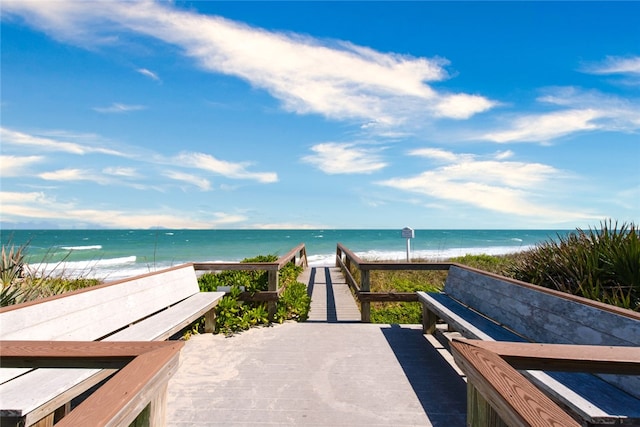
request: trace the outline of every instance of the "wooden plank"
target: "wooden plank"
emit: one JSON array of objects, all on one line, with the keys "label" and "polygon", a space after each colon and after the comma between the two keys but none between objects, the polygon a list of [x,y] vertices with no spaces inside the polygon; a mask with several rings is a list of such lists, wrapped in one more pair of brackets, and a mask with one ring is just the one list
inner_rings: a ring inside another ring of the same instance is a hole
[{"label": "wooden plank", "polygon": [[358,292],[357,296],[360,301],[379,302],[389,302],[393,301],[398,302],[417,302],[418,298],[415,292],[390,292],[386,293],[376,292]]},{"label": "wooden plank", "polygon": [[417,292],[419,300],[438,316],[451,326],[455,330],[461,333],[464,337],[469,338],[491,341],[496,340],[521,342],[525,340],[514,333],[509,331],[492,321],[456,301],[447,295],[442,293],[435,293]]},{"label": "wooden plank", "polygon": [[487,350],[458,341],[452,341],[451,346],[453,355],[457,365],[466,373],[468,379],[499,414],[501,419],[511,426],[536,426],[579,427],[578,423],[506,362],[497,355]]},{"label": "wooden plank", "polygon": [[640,347],[598,346],[530,343],[509,343],[494,341],[472,341],[456,339],[456,341],[465,342],[480,348],[484,348],[497,354],[516,369],[529,369],[553,371],[578,372],[592,372],[640,375]]},{"label": "wooden plank", "polygon": [[[461,339],[454,339],[496,353],[516,369],[528,369],[521,373],[555,400],[564,403],[578,417],[592,424],[614,424],[618,423],[629,424],[640,423],[640,407],[638,400],[599,378],[586,372],[604,370],[612,372],[635,373],[640,369],[639,349],[601,346],[583,346],[529,343],[515,343],[472,341]],[[532,370],[543,366],[551,371],[560,369],[578,371],[583,373],[555,372],[546,372]]]},{"label": "wooden plank", "polygon": [[226,294],[223,292],[201,292],[190,297],[171,307],[108,337],[103,341],[160,341],[165,340],[188,326],[218,304],[219,300]]},{"label": "wooden plank", "polygon": [[173,341],[171,342],[156,342],[152,344],[164,344],[155,350],[147,351],[139,355],[107,382],[58,423],[59,427],[84,425],[105,426],[129,425],[136,417],[164,388],[168,380],[177,369],[180,350],[185,343]]},{"label": "wooden plank", "polygon": [[[48,303],[29,306],[0,314],[0,338],[5,340],[16,339],[43,340],[97,340],[110,333],[173,304],[199,291],[196,274],[191,265],[180,269],[173,269],[160,274],[149,275],[123,282],[113,286],[103,287],[87,292],[76,294],[50,301]],[[114,307],[119,308],[114,313]]]},{"label": "wooden plank", "polygon": [[[640,321],[635,318],[597,308],[572,299],[563,298],[546,292],[541,292],[539,287],[521,285],[494,275],[483,274],[453,266],[450,270],[444,290],[448,294],[499,322],[516,331],[524,333],[533,341],[540,342],[607,345],[640,345]],[[576,333],[566,334],[566,328],[571,328]]]},{"label": "wooden plank", "polygon": [[[580,299],[560,297],[557,292],[542,292],[542,288],[529,284],[521,284],[516,281],[487,273],[483,274],[475,270],[452,266],[445,287],[447,293],[513,330],[527,336],[532,341],[554,343],[594,345],[640,346],[640,323],[635,315],[627,316],[626,310],[601,310],[598,306],[581,304]],[[607,375],[604,379],[640,399],[640,376],[619,376]]]}]

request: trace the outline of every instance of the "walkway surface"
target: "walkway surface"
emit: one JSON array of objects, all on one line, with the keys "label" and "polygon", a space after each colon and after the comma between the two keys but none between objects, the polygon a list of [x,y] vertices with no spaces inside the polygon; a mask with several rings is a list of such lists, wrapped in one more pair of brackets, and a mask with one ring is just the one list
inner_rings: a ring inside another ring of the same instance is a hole
[{"label": "walkway surface", "polygon": [[452,427],[465,425],[466,385],[459,371],[454,370],[448,353],[433,339],[422,334],[420,325],[388,325],[356,323],[360,316],[353,312],[348,300],[340,302],[345,284],[338,271],[330,267],[310,269],[304,273],[313,296],[313,320],[303,323],[289,323],[253,329],[229,338],[219,335],[197,335],[188,340],[182,352],[180,368],[168,384],[167,419],[169,426],[268,426],[441,426]]}]

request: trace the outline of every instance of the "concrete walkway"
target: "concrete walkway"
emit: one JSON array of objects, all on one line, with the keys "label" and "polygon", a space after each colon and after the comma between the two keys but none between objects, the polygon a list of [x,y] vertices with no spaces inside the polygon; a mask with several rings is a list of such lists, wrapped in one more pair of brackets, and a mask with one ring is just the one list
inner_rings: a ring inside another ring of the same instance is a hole
[{"label": "concrete walkway", "polygon": [[[344,281],[332,267],[309,269],[308,283],[314,299],[313,320],[302,323],[289,323],[253,329],[229,338],[219,335],[196,335],[189,340],[182,351],[180,369],[169,382],[167,401],[167,425],[174,426],[429,426],[456,427],[465,425],[466,399],[466,383],[451,361],[450,356],[432,337],[423,335],[420,325],[388,325],[355,323],[356,317],[351,307],[343,310],[342,300]],[[356,306],[349,292],[350,303]]]}]

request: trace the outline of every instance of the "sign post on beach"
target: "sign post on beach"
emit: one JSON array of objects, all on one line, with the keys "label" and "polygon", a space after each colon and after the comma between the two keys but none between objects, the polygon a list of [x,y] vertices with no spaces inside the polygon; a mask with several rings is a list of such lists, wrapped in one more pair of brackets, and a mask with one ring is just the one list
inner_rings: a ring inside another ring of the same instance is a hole
[{"label": "sign post on beach", "polygon": [[401,230],[402,237],[407,239],[406,240],[406,241],[407,262],[410,262],[410,240],[415,237],[415,233],[413,229],[409,227],[406,227]]}]

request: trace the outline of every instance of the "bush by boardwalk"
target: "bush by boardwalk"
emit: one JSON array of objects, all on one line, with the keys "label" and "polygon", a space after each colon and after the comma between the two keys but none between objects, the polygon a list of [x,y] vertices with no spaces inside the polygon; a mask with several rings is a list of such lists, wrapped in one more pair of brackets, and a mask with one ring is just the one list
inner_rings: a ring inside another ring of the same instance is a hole
[{"label": "bush by boardwalk", "polygon": [[[220,302],[217,307],[216,332],[230,335],[254,326],[269,324],[267,307],[265,302],[244,302],[238,299],[243,290],[252,293],[268,290],[268,273],[264,271],[226,271],[216,273],[206,273],[198,279],[201,291],[216,291],[219,286],[230,286],[231,290]],[[282,292],[278,301],[274,321],[281,323],[287,320],[303,321],[307,319],[310,306],[310,298],[307,294],[306,285],[296,281],[302,271],[302,267],[289,263],[279,270],[279,282]],[[253,258],[244,259],[240,263],[265,262],[275,262],[279,258],[275,255],[260,255]]]}]

